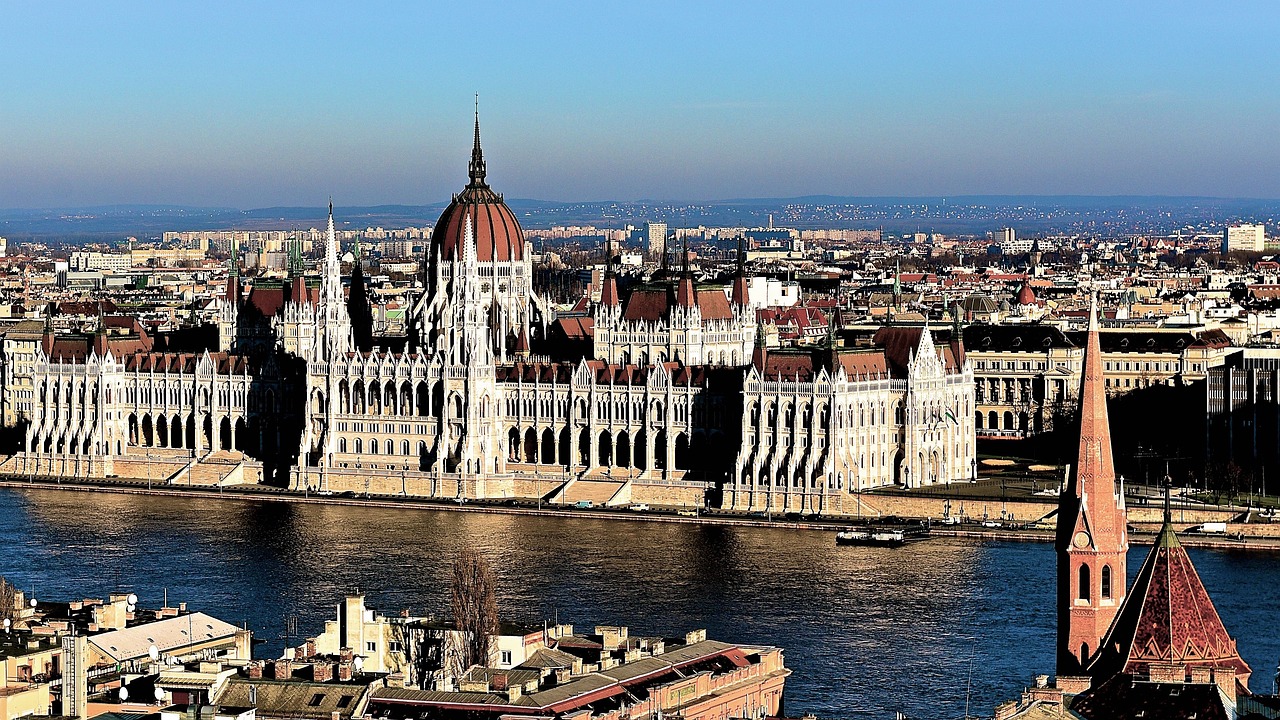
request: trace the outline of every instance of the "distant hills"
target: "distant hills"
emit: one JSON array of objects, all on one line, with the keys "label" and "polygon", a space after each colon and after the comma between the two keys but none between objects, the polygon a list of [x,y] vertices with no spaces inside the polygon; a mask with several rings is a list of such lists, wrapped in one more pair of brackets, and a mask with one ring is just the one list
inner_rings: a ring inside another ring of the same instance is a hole
[{"label": "distant hills", "polygon": [[[1117,235],[1145,232],[1171,232],[1179,228],[1211,228],[1242,220],[1272,224],[1280,217],[1280,200],[1233,198],[1155,196],[1051,196],[985,195],[921,197],[865,197],[814,195],[788,198],[739,198],[707,202],[665,201],[611,201],[565,202],[510,198],[507,202],[528,229],[568,224],[613,227],[663,220],[674,226],[765,226],[772,217],[775,227],[812,228],[881,228],[890,233],[929,231],[953,234],[974,234],[1010,225],[1022,233]],[[229,229],[291,229],[323,226],[327,207],[284,206],[243,210],[233,208],[135,204],[43,209],[0,209],[0,234],[14,240],[41,238],[79,240],[157,237],[165,231]],[[344,228],[421,226],[433,224],[446,204],[335,207],[335,217]]]}]

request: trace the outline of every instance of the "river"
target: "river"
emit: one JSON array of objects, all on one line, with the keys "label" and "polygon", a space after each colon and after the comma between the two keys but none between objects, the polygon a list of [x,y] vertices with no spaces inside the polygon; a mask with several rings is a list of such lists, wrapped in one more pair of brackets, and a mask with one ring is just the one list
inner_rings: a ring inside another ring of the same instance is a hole
[{"label": "river", "polygon": [[[138,593],[144,607],[183,601],[233,623],[246,623],[262,641],[258,655],[279,655],[287,617],[296,617],[301,636],[318,633],[344,594],[359,589],[383,612],[447,613],[447,571],[457,550],[470,544],[484,551],[497,571],[502,617],[535,624],[558,618],[588,633],[594,624],[627,624],[633,633],[674,635],[703,626],[715,640],[783,646],[793,674],[786,684],[786,711],[793,716],[810,711],[823,718],[893,718],[896,710],[921,718],[963,717],[967,697],[973,714],[988,715],[996,702],[1014,697],[1036,672],[1053,672],[1054,553],[1048,544],[963,541],[940,538],[898,549],[836,547],[830,532],[400,509],[35,490],[0,490],[0,574],[45,598],[101,597],[117,589]],[[1190,550],[1191,556],[1244,657],[1254,668],[1253,688],[1269,691],[1280,650],[1280,612],[1274,587],[1280,582],[1280,554]],[[1149,549],[1138,545],[1128,559],[1131,577]]]}]

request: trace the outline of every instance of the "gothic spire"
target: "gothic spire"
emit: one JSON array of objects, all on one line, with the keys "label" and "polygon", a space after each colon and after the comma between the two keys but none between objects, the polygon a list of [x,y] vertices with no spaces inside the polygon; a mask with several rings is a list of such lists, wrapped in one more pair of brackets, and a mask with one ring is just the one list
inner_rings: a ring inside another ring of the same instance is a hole
[{"label": "gothic spire", "polygon": [[1124,583],[1128,545],[1126,513],[1122,487],[1117,484],[1113,461],[1096,302],[1096,296],[1091,301],[1079,403],[1080,431],[1078,457],[1065,489],[1060,495],[1057,525],[1059,638],[1058,674],[1079,674],[1096,654],[1126,594]]},{"label": "gothic spire", "polygon": [[485,180],[486,176],[486,167],[481,147],[479,118],[478,113],[478,94],[476,95],[476,102],[473,151],[469,167],[470,187],[482,187],[486,186]]}]

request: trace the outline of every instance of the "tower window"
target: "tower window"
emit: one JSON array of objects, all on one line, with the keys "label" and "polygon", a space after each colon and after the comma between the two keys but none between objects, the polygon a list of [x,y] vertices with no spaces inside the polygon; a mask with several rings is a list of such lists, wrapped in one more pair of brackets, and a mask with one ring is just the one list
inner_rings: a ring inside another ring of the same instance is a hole
[{"label": "tower window", "polygon": [[1090,576],[1090,570],[1088,565],[1081,565],[1078,572],[1078,599],[1087,602],[1091,599]]},{"label": "tower window", "polygon": [[1104,565],[1101,571],[1100,583],[1101,585],[1100,592],[1103,599],[1112,599],[1112,572],[1109,565]]}]

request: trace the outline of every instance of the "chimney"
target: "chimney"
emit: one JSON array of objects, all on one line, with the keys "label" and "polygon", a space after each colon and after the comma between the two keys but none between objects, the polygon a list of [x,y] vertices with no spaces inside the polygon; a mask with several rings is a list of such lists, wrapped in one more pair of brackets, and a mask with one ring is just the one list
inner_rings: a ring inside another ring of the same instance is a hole
[{"label": "chimney", "polygon": [[306,657],[309,658],[315,657],[317,653],[315,638],[308,638],[305,643],[305,649]]},{"label": "chimney", "polygon": [[284,659],[280,659],[275,662],[273,666],[273,672],[272,677],[276,680],[288,680],[292,675],[292,664],[290,660]]},{"label": "chimney", "polygon": [[344,647],[339,650],[340,661],[345,662],[352,662],[354,659],[354,650],[350,647]]},{"label": "chimney", "polygon": [[246,668],[247,677],[252,680],[260,680],[263,676],[263,667],[261,662],[252,662],[247,665]]},{"label": "chimney", "polygon": [[993,720],[1008,720],[1013,717],[1018,709],[1018,705],[1017,701],[1010,700],[999,705],[995,708],[994,713]]},{"label": "chimney", "polygon": [[1185,681],[1186,674],[1186,670],[1185,666],[1175,663],[1150,663],[1148,667],[1150,682],[1157,683],[1180,683]]},{"label": "chimney", "polygon": [[514,704],[519,701],[522,695],[522,687],[519,683],[510,685],[507,689],[507,693],[508,702]]},{"label": "chimney", "polygon": [[349,662],[341,662],[338,666],[338,680],[342,682],[350,682],[353,678],[353,663]]},{"label": "chimney", "polygon": [[1207,667],[1192,667],[1190,670],[1190,681],[1193,683],[1205,684],[1213,682],[1213,671]]},{"label": "chimney", "polygon": [[312,668],[313,681],[319,683],[326,683],[333,680],[333,665],[326,661],[313,663]]}]

